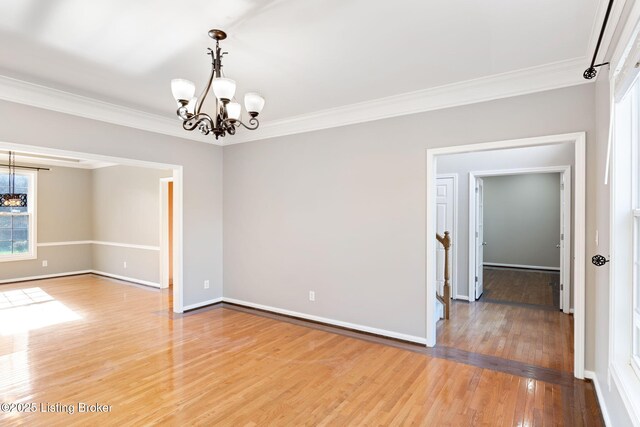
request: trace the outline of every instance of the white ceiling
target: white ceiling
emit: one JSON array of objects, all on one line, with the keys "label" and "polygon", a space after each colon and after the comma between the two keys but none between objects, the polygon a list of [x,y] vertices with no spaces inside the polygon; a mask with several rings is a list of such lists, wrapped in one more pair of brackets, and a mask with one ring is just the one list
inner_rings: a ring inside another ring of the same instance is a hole
[{"label": "white ceiling", "polygon": [[228,53],[223,62],[226,75],[237,80],[239,94],[252,90],[261,92],[267,101],[262,117],[264,121],[271,121],[336,107],[587,56],[599,0],[283,0],[193,0],[186,2],[163,0],[0,0],[0,74],[163,116],[174,117],[175,105],[169,89],[169,79],[180,77],[194,80],[199,93],[208,75],[210,61],[205,49],[212,44],[206,33],[211,28],[221,28],[230,35],[222,45]]}]

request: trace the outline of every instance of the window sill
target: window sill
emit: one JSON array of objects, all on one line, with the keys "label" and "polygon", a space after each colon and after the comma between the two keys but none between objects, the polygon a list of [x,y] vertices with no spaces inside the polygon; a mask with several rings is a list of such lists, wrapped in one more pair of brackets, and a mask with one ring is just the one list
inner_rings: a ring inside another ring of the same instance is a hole
[{"label": "window sill", "polygon": [[610,367],[611,376],[618,389],[620,395],[623,401],[633,425],[640,425],[640,379],[629,361],[617,360]]},{"label": "window sill", "polygon": [[19,261],[32,260],[37,259],[37,258],[36,254],[24,254],[26,255],[8,256],[0,256],[0,263],[3,262],[10,262]]}]

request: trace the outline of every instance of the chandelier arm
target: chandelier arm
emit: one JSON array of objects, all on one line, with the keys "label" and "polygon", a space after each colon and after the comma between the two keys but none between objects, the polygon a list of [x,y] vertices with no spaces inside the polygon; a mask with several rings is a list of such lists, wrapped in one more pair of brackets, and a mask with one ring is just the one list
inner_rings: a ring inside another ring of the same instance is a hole
[{"label": "chandelier arm", "polygon": [[209,134],[214,128],[214,122],[210,116],[204,112],[200,114],[194,115],[188,119],[183,121],[183,128],[186,130],[191,131],[197,128],[205,135]]},{"label": "chandelier arm", "polygon": [[206,87],[202,93],[199,99],[197,100],[195,110],[195,115],[200,114],[202,106],[210,90],[212,83],[213,78],[215,77],[216,69],[215,65],[216,61],[215,55],[212,49],[208,48],[209,52],[208,54],[212,56],[212,67],[210,75]]},{"label": "chandelier arm", "polygon": [[257,118],[255,117],[251,117],[248,122],[250,124],[248,125],[239,120],[227,119],[223,120],[223,124],[229,124],[237,126],[240,125],[244,127],[249,130],[254,130],[258,128],[259,126],[259,122]]}]

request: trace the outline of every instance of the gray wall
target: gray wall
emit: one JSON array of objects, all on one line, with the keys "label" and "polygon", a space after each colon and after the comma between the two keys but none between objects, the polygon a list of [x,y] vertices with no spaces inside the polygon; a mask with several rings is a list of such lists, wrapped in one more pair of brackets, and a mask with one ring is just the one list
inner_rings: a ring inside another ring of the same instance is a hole
[{"label": "gray wall", "polygon": [[[37,190],[37,243],[91,240],[92,232],[91,170],[59,167],[51,167],[50,171],[38,171]],[[0,282],[17,278],[88,270],[92,268],[92,257],[90,245],[37,247],[37,259],[0,263]],[[42,267],[42,260],[47,260],[48,267]]]},{"label": "gray wall", "polygon": [[[183,165],[184,236],[184,304],[189,305],[217,298],[222,296],[222,148],[217,146],[106,123],[4,101],[0,101],[0,141],[21,144],[147,161]],[[203,289],[203,280],[210,280],[210,289]]]},{"label": "gray wall", "polygon": [[[593,157],[594,103],[594,85],[574,87],[472,105],[225,147],[224,160],[224,270],[225,296],[242,300],[419,337],[426,336],[425,275],[425,234],[426,148],[430,148],[579,131],[587,131],[588,157]],[[587,345],[587,366],[593,366],[593,344],[591,340]],[[308,290],[316,290],[316,302],[308,302]],[[586,286],[594,289],[591,277]],[[594,227],[591,215],[587,226]],[[592,211],[594,200],[587,201]]]},{"label": "gray wall", "polygon": [[559,173],[532,174],[484,177],[484,240],[487,244],[484,249],[484,263],[510,264],[526,266],[560,268],[560,249],[555,247],[560,241],[560,190],[561,178]]},{"label": "gray wall", "polygon": [[574,152],[572,144],[559,144],[550,146],[521,148],[486,152],[476,152],[441,156],[437,157],[437,174],[452,173],[458,175],[458,215],[456,245],[452,249],[455,253],[456,267],[454,291],[457,288],[457,296],[468,297],[469,266],[468,262],[469,210],[469,172],[556,166],[574,165]]},{"label": "gray wall", "polygon": [[172,171],[126,166],[113,166],[93,170],[92,194],[93,208],[93,240],[155,246],[159,245],[160,213],[160,203],[159,186],[160,178],[172,177]]},{"label": "gray wall", "polygon": [[[157,247],[159,243],[160,221],[160,201],[159,186],[160,178],[172,176],[172,171],[126,166],[113,166],[94,170],[92,180],[93,240],[100,242],[113,242]],[[98,271],[151,282],[159,283],[160,250],[130,248],[97,244],[93,248],[93,268]],[[126,261],[127,267],[123,267]]]}]

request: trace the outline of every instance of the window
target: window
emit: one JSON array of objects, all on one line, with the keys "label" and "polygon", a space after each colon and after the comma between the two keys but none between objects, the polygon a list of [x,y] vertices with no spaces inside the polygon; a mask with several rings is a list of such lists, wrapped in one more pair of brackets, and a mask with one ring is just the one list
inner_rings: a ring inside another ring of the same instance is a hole
[{"label": "window", "polygon": [[[36,174],[32,172],[26,172],[18,171],[15,177],[15,193],[27,193],[27,207],[0,207],[0,261],[13,261],[36,258],[35,206],[36,202],[35,192],[36,184]],[[10,191],[8,170],[0,172],[0,195]]]}]

